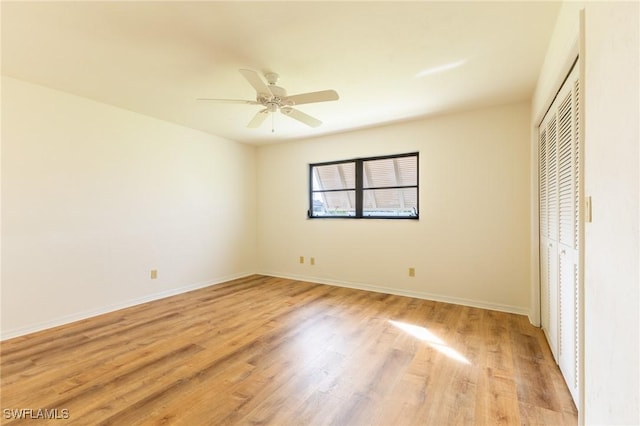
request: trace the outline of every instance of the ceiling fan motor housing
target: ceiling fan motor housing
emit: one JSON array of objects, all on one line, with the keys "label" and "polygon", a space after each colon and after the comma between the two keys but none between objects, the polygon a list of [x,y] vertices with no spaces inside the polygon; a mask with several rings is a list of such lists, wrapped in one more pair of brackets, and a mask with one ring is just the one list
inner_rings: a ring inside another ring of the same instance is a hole
[{"label": "ceiling fan motor housing", "polygon": [[281,107],[293,105],[293,102],[291,102],[286,99],[287,93],[285,89],[281,87],[274,85],[270,84],[268,87],[271,92],[271,97],[270,95],[262,94],[258,95],[257,101],[263,105],[268,108],[269,111],[273,112],[277,111]]},{"label": "ceiling fan motor housing", "polygon": [[275,112],[277,111],[279,107],[278,103],[271,101],[267,102],[266,102],[265,106],[269,112]]}]

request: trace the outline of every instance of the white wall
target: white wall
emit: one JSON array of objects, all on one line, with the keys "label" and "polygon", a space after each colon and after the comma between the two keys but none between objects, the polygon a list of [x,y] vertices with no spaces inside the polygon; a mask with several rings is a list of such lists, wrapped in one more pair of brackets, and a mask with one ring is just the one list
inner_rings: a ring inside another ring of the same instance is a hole
[{"label": "white wall", "polygon": [[[145,116],[9,78],[2,79],[2,334],[5,338],[143,301],[255,272],[256,215],[255,148],[218,138]],[[150,269],[158,269],[158,280],[150,280]]]},{"label": "white wall", "polygon": [[576,44],[580,37],[579,12],[585,10],[585,22],[583,51],[585,110],[585,193],[593,199],[593,222],[585,225],[584,342],[584,395],[580,421],[589,424],[640,424],[640,284],[640,184],[639,131],[638,127],[640,79],[640,68],[638,64],[640,8],[638,2],[565,2],[562,7],[533,99],[532,114],[534,126],[567,72],[567,62],[577,51]]},{"label": "white wall", "polygon": [[638,60],[640,49],[640,3],[620,3],[594,2],[587,4],[586,12],[585,105],[585,192],[592,197],[593,219],[585,228],[585,421],[590,424],[640,424],[640,217],[639,200],[640,196],[639,171],[640,69]]},{"label": "white wall", "polygon": [[[528,314],[529,302],[530,198],[529,106],[524,103],[438,117],[430,119],[296,142],[263,146],[258,148],[258,231],[260,271],[269,274],[385,291]],[[408,152],[420,151],[420,221],[392,220],[307,219],[308,199],[308,163]],[[315,257],[316,265],[298,264],[298,256]],[[416,267],[416,278],[408,277],[408,267]]]}]

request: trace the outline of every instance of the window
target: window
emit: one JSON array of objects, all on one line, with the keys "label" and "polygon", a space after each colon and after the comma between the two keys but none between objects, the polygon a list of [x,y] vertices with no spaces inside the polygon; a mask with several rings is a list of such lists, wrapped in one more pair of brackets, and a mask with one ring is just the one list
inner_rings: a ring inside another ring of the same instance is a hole
[{"label": "window", "polygon": [[308,214],[309,218],[371,218],[418,219],[418,153],[413,153],[312,164],[309,167],[310,177],[309,181],[310,203]]}]

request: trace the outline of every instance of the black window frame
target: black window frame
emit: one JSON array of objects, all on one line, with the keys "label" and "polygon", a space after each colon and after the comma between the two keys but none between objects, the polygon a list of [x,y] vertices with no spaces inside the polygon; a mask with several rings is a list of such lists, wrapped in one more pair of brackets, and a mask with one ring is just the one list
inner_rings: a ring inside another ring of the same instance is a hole
[{"label": "black window frame", "polygon": [[[358,158],[309,164],[308,173],[309,180],[308,185],[309,206],[307,212],[308,219],[384,219],[419,220],[419,197],[419,152],[410,152],[410,153]],[[363,177],[364,169],[364,163],[370,161],[401,158],[416,157],[416,185],[403,185],[379,187],[370,187],[364,188],[364,181]],[[372,216],[364,215],[363,209],[364,191],[369,190],[400,189],[415,188],[416,192],[416,211],[415,215],[409,216],[382,216],[378,215]],[[348,188],[325,190],[314,190],[313,185],[313,173],[314,167],[341,164],[346,164],[349,163],[354,163],[355,167],[355,188]],[[355,191],[355,215],[314,215],[314,202],[313,197],[314,193],[337,192],[347,192],[350,191]]]}]

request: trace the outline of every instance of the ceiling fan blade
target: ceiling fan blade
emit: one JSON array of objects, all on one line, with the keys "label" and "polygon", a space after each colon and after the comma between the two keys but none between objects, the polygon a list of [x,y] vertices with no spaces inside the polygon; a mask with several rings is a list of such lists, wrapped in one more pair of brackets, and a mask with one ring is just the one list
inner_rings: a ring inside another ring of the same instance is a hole
[{"label": "ceiling fan blade", "polygon": [[263,95],[270,96],[272,95],[271,91],[259,75],[258,73],[252,70],[240,69],[240,72],[245,78],[254,88],[259,95]]},{"label": "ceiling fan blade", "polygon": [[322,91],[314,92],[300,94],[286,97],[288,101],[292,101],[294,105],[297,105],[310,103],[330,101],[337,100],[339,99],[338,93],[334,90],[326,90]]},{"label": "ceiling fan blade", "polygon": [[257,101],[249,100],[224,99],[210,98],[198,98],[195,100],[202,101],[211,101],[219,103],[240,104],[260,105]]},{"label": "ceiling fan blade", "polygon": [[265,120],[268,116],[269,115],[269,111],[268,109],[264,109],[260,111],[259,111],[247,125],[248,128],[256,128],[260,126]]},{"label": "ceiling fan blade", "polygon": [[281,112],[286,115],[307,125],[311,127],[319,127],[322,123],[321,121],[302,112],[298,110],[291,108],[281,108]]}]

